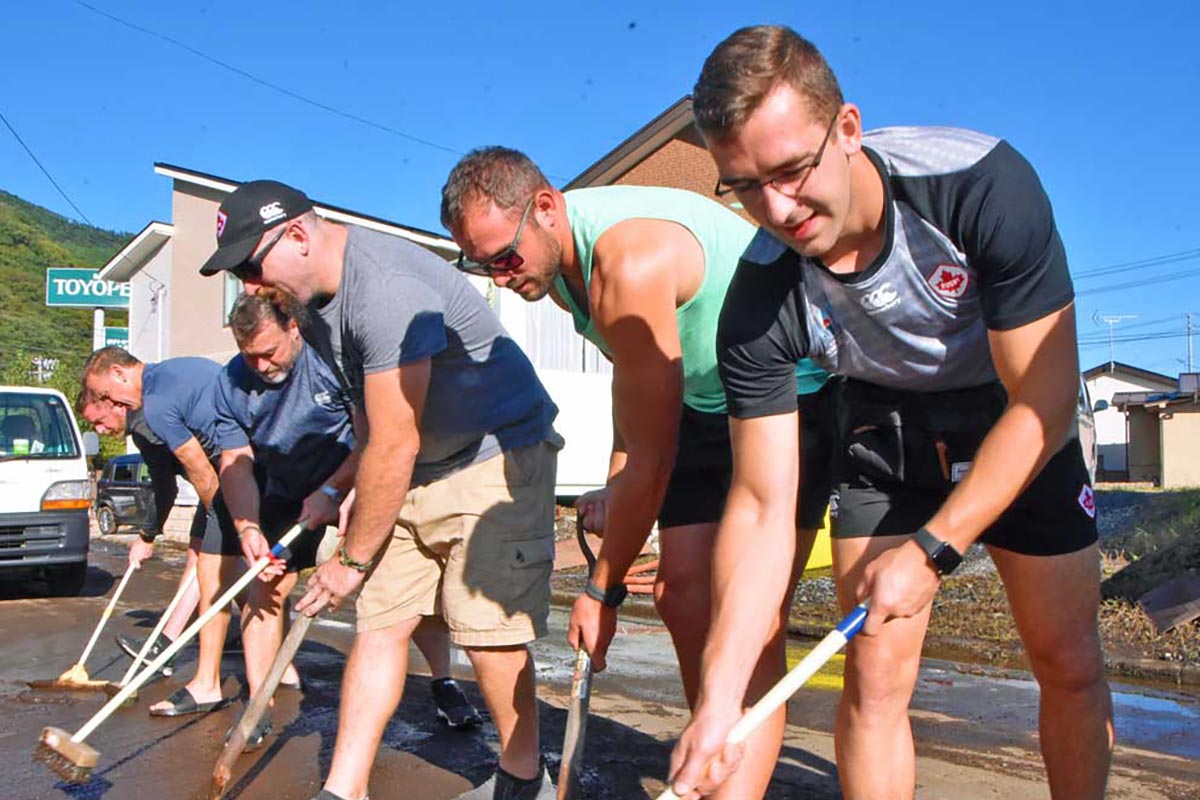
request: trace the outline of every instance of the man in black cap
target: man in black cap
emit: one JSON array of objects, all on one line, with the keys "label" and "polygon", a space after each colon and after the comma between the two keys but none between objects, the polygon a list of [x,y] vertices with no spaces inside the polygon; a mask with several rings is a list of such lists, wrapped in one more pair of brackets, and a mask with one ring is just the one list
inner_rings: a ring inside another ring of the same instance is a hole
[{"label": "man in black cap", "polygon": [[464,796],[480,800],[554,798],[554,791],[539,756],[535,671],[528,643],[547,632],[550,578],[554,553],[554,497],[556,450],[562,446],[551,426],[557,411],[523,352],[505,333],[481,294],[440,257],[401,238],[320,219],[304,194],[276,182],[255,180],[227,197],[218,214],[218,249],[200,271],[207,276],[228,269],[252,291],[271,285],[288,291],[307,306],[303,334],[350,394],[364,428],[355,437],[365,442],[355,480],[356,506],[338,554],[316,570],[296,610],[312,615],[361,589],[356,604],[358,633],[346,667],[334,761],[319,800],[363,800],[374,755],[403,688],[409,640],[420,619],[441,612],[454,642],[468,652],[501,742],[500,766],[491,780]]}]

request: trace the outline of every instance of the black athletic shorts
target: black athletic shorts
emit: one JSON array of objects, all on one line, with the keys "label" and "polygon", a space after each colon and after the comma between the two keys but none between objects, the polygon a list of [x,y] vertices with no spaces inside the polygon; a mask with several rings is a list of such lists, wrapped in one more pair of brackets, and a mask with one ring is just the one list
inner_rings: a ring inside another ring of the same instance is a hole
[{"label": "black athletic shorts", "polygon": [[[202,553],[229,556],[242,556],[242,550],[239,538],[221,494],[217,493],[214,503],[214,514],[220,524],[207,525],[201,548]],[[303,500],[290,500],[270,495],[260,500],[260,526],[269,543],[273,545],[295,524],[300,514]],[[306,531],[294,539],[288,547],[287,572],[295,572],[315,565],[317,550],[324,533],[324,527],[316,531]]]},{"label": "black athletic shorts", "polygon": [[[834,538],[846,538],[911,534],[927,523],[970,468],[977,449],[1005,408],[1007,395],[999,382],[969,389],[940,392],[905,392],[847,379],[837,413],[840,443],[834,458]],[[1078,437],[1073,437],[1048,463],[1022,494],[979,539],[984,543],[1026,555],[1055,555],[1075,552],[1097,541],[1094,498]]]},{"label": "black athletic shorts", "polygon": [[[722,515],[732,476],[732,455],[727,414],[702,413],[684,405],[680,424],[678,449],[675,463],[658,518],[659,529],[692,524],[717,523]],[[819,392],[798,396],[798,405],[801,411],[802,479],[797,515],[797,527],[804,529],[821,528],[831,491],[831,460],[833,449],[834,421],[833,417],[835,388],[831,379]]]}]

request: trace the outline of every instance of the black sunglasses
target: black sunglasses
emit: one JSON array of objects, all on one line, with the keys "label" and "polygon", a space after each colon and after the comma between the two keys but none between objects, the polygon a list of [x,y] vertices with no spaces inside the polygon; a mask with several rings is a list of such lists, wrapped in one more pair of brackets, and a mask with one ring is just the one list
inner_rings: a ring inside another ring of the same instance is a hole
[{"label": "black sunglasses", "polygon": [[461,253],[456,263],[457,269],[468,274],[484,277],[490,277],[494,275],[510,273],[520,268],[524,262],[523,257],[517,252],[522,234],[533,205],[533,198],[526,205],[513,240],[510,245],[496,255],[482,262],[476,263],[465,258],[465,254]]},{"label": "black sunglasses", "polygon": [[244,282],[248,280],[259,280],[262,275],[262,267],[264,260],[277,243],[282,239],[287,230],[287,226],[277,235],[257,254],[253,254],[242,263],[229,270],[235,277]]}]

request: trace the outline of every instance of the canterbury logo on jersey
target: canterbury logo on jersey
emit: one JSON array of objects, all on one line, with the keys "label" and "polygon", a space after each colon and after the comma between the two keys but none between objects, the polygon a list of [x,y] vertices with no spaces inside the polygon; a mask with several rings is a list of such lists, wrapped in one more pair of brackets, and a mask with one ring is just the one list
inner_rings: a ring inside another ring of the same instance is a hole
[{"label": "canterbury logo on jersey", "polygon": [[867,313],[873,315],[887,310],[898,304],[900,300],[899,294],[889,281],[861,297],[860,303]]}]

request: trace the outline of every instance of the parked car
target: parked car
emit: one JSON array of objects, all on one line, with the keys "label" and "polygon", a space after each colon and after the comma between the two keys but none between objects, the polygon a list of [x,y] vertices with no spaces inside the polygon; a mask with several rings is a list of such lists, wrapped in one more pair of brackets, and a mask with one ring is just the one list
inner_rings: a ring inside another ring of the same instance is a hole
[{"label": "parked car", "polygon": [[106,465],[97,484],[94,509],[100,533],[107,535],[115,533],[120,526],[131,526],[141,531],[149,526],[155,514],[154,497],[148,469],[140,454],[130,454],[113,457]]},{"label": "parked car", "polygon": [[1081,377],[1077,415],[1079,438],[1091,482],[1095,483],[1098,465],[1098,444],[1095,424],[1094,411],[1103,411],[1109,406],[1105,400],[1098,401],[1093,408],[1086,382]]},{"label": "parked car", "polygon": [[85,583],[89,542],[88,509],[92,500],[86,459],[100,450],[96,433],[81,434],[67,400],[59,391],[40,387],[0,386],[0,578],[24,577],[36,571],[44,575],[54,595],[77,595]]}]

